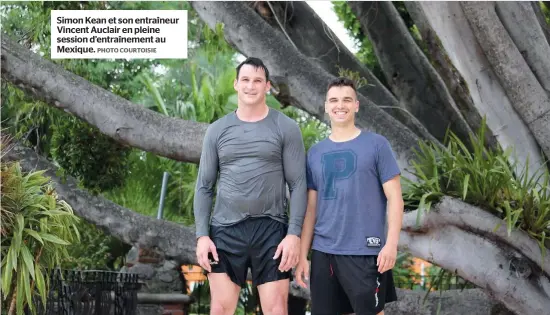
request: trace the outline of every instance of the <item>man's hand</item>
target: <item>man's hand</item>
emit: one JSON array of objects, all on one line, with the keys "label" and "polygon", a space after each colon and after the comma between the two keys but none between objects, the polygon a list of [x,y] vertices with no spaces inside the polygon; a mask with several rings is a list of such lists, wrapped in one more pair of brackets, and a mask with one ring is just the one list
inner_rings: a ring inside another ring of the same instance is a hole
[{"label": "man's hand", "polygon": [[308,281],[309,279],[309,263],[307,259],[308,258],[301,258],[297,266],[295,274],[297,283],[304,288],[307,288],[307,284],[303,281]]},{"label": "man's hand", "polygon": [[379,254],[377,260],[378,272],[383,273],[393,268],[395,264],[396,260],[397,252],[397,246],[394,245],[390,245],[386,244],[382,249]]},{"label": "man's hand", "polygon": [[283,272],[289,271],[291,269],[297,264],[299,260],[300,248],[300,238],[295,235],[287,235],[281,242],[277,248],[276,252],[273,259],[277,259],[282,255],[281,261],[279,266],[279,270]]},{"label": "man's hand", "polygon": [[208,255],[211,251],[213,257],[216,262],[219,262],[219,260],[216,248],[212,240],[207,236],[201,236],[197,242],[196,254],[198,263],[201,267],[211,273],[211,267]]}]

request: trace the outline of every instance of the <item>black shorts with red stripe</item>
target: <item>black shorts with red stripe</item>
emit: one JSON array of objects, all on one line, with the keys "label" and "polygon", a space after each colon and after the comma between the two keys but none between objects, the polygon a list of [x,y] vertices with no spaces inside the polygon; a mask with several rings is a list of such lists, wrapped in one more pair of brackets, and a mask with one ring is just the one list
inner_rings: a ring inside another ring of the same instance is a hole
[{"label": "black shorts with red stripe", "polygon": [[387,271],[381,274],[376,266],[377,256],[333,255],[313,250],[311,258],[311,273],[310,277],[311,299],[311,315],[325,315],[348,314],[354,313],[358,315],[375,315],[384,310],[386,304],[397,300],[392,271]]}]

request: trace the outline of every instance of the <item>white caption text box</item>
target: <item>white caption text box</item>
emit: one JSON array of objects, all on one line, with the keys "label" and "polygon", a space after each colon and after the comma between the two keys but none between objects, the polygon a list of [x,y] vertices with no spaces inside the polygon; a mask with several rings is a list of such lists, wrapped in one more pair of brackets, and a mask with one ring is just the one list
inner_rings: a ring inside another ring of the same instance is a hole
[{"label": "white caption text box", "polygon": [[188,16],[186,10],[51,10],[51,59],[186,59],[188,51],[187,46],[187,22]]}]

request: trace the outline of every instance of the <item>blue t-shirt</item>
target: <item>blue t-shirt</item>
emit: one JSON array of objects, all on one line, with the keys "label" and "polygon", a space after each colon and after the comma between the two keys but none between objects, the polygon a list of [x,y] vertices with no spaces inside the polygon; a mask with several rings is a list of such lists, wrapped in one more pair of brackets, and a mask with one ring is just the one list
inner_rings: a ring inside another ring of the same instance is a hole
[{"label": "blue t-shirt", "polygon": [[334,142],[328,138],[321,141],[310,148],[307,155],[307,181],[308,189],[312,189],[317,191],[316,219],[312,244],[312,249],[330,254],[351,255],[377,255],[386,242],[385,226],[387,201],[382,184],[400,174],[400,170],[388,140],[384,137],[372,132],[362,131],[360,135],[351,140],[343,142]]}]

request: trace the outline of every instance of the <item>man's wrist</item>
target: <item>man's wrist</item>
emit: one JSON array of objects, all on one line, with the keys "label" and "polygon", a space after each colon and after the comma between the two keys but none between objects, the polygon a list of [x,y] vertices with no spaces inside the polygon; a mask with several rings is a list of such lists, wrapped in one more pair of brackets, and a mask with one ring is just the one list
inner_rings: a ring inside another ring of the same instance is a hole
[{"label": "man's wrist", "polygon": [[397,240],[393,241],[394,240],[388,240],[385,245],[385,246],[389,247],[393,247],[397,248],[398,244],[398,241]]},{"label": "man's wrist", "polygon": [[197,241],[201,239],[202,238],[206,237],[209,238],[209,235],[197,235],[196,238]]}]

